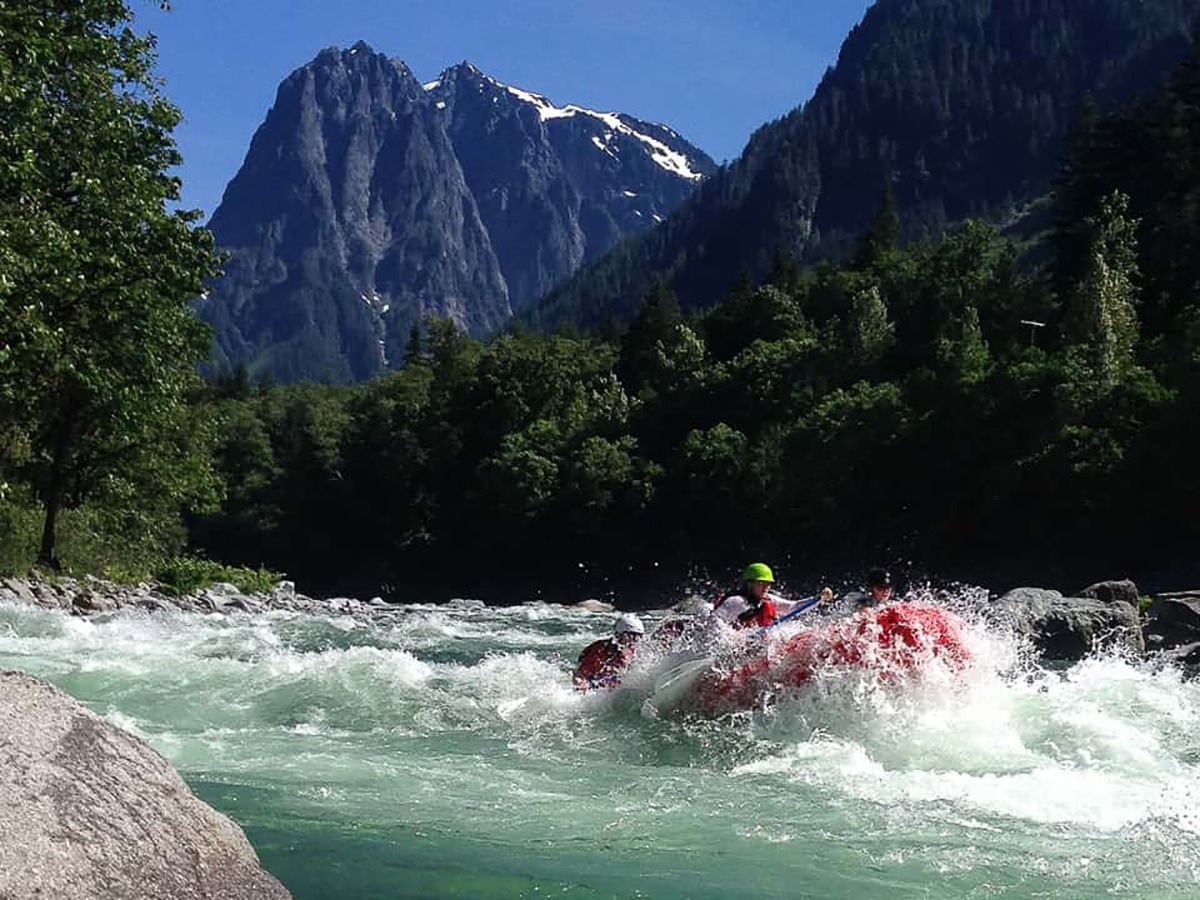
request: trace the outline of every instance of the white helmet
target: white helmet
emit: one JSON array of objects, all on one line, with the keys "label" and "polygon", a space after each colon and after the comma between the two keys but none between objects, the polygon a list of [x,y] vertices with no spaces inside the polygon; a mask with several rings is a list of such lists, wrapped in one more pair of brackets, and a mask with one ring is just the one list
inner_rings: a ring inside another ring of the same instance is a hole
[{"label": "white helmet", "polygon": [[614,631],[616,635],[620,635],[624,633],[631,633],[643,635],[645,631],[642,621],[636,615],[629,613],[624,613],[616,621]]}]

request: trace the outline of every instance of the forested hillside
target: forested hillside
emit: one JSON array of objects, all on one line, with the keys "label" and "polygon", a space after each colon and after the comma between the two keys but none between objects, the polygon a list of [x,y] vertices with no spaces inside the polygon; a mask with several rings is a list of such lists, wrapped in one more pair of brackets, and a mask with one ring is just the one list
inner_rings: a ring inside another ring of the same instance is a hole
[{"label": "forested hillside", "polygon": [[1090,93],[1104,110],[1154,84],[1184,56],[1193,20],[1200,11],[1198,0],[1013,0],[878,0],[845,41],[838,59],[807,104],[757,131],[738,160],[720,170],[659,229],[623,243],[602,260],[583,269],[524,316],[526,322],[544,329],[566,321],[589,327],[632,315],[656,278],[666,280],[687,308],[708,308],[745,275],[756,282],[768,276],[775,259],[846,258],[888,184],[893,191],[906,241],[931,236],[969,216],[1008,224],[1048,189],[1065,136]]},{"label": "forested hillside", "polygon": [[350,581],[378,590],[431,580],[452,591],[497,586],[506,578],[555,584],[581,577],[627,579],[700,567],[727,572],[749,557],[786,561],[795,570],[858,564],[867,559],[967,573],[1006,562],[1139,572],[1192,556],[1199,535],[1193,508],[1200,491],[1200,295],[1197,291],[1200,188],[1200,65],[1194,56],[1151,99],[1081,126],[1055,185],[1054,259],[1044,272],[1023,272],[1018,247],[991,225],[975,222],[898,250],[895,213],[884,204],[857,240],[852,261],[804,269],[782,266],[770,284],[734,290],[704,318],[685,317],[674,294],[660,286],[620,337],[611,341],[512,332],[484,346],[443,323],[430,323],[402,371],[355,389],[307,387],[265,391],[235,379],[218,386],[226,425],[218,458],[229,492],[221,514],[192,522],[193,541],[219,557],[273,565],[330,586]]}]

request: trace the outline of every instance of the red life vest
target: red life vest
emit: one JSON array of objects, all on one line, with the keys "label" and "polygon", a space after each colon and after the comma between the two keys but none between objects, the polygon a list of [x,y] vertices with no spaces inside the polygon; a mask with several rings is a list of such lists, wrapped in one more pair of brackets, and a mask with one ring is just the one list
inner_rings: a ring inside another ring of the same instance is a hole
[{"label": "red life vest", "polygon": [[612,638],[596,640],[582,651],[574,676],[577,690],[584,690],[615,686],[619,679],[620,673],[629,665],[637,646],[633,643],[623,646]]},{"label": "red life vest", "polygon": [[740,628],[759,627],[766,627],[775,623],[778,617],[774,602],[769,597],[765,597],[759,605],[748,610],[740,615],[736,622],[736,627]]}]

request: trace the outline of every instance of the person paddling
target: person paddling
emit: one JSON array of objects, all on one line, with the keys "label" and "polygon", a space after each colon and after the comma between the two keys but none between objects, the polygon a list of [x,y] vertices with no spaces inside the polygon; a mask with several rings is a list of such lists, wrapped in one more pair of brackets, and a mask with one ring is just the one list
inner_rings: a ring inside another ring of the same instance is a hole
[{"label": "person paddling", "polygon": [[769,627],[802,606],[804,601],[797,602],[789,601],[769,590],[775,580],[771,568],[763,563],[752,563],[743,571],[741,591],[725,597],[719,601],[714,609],[714,616],[735,628]]},{"label": "person paddling", "polygon": [[[868,570],[866,582],[867,587],[866,591],[852,591],[837,599],[838,606],[843,601],[852,607],[850,611],[842,612],[838,615],[849,615],[851,611],[859,611],[880,606],[891,601],[894,593],[894,583],[890,572],[881,566]],[[830,603],[822,602],[818,610],[823,614],[830,612],[835,602],[830,591]]]},{"label": "person paddling", "polygon": [[890,572],[883,568],[877,567],[870,570],[867,577],[867,594],[858,600],[859,609],[866,607],[877,607],[890,601],[893,595],[894,587]]},{"label": "person paddling", "polygon": [[619,682],[621,675],[632,660],[645,629],[639,617],[627,613],[620,615],[615,624],[613,637],[598,640],[589,645],[581,652],[574,676],[575,690],[582,691],[615,687]]}]

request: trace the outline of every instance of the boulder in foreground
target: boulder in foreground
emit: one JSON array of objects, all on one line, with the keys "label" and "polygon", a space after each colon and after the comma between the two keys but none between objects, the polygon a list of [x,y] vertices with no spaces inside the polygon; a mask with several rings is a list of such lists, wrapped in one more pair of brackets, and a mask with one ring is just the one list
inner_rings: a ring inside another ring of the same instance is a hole
[{"label": "boulder in foreground", "polygon": [[291,896],[274,877],[263,871],[240,827],[196,798],[168,763],[142,741],[112,726],[57,688],[14,671],[0,673],[0,896],[6,900],[67,898],[78,900],[285,900]]}]

